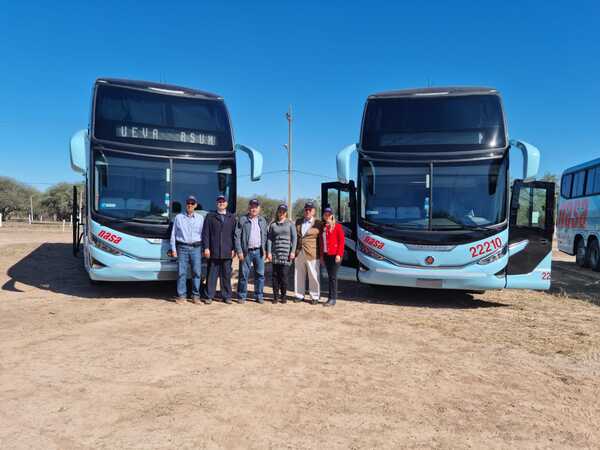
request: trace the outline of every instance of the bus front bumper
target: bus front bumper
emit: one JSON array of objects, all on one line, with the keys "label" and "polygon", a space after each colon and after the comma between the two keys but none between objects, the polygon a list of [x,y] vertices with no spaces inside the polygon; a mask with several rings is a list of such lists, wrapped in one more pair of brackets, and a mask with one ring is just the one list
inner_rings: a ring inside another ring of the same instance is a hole
[{"label": "bus front bumper", "polygon": [[124,255],[113,255],[103,251],[90,245],[86,257],[86,267],[88,271],[90,279],[97,281],[145,281],[176,280],[178,268],[176,260],[144,260],[134,259]]},{"label": "bus front bumper", "polygon": [[509,257],[502,258],[485,266],[474,264],[458,268],[412,267],[402,267],[373,259],[359,254],[359,259],[363,267],[358,272],[359,282],[376,285],[440,289],[473,290],[502,289],[506,287],[506,279],[503,270],[506,266]]}]

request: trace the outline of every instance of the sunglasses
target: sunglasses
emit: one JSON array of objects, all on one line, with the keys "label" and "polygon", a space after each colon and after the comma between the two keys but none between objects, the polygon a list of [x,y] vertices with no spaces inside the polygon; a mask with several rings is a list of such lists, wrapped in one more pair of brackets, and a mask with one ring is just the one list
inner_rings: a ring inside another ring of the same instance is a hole
[{"label": "sunglasses", "polygon": [[186,202],[186,205],[196,205],[196,202]]}]

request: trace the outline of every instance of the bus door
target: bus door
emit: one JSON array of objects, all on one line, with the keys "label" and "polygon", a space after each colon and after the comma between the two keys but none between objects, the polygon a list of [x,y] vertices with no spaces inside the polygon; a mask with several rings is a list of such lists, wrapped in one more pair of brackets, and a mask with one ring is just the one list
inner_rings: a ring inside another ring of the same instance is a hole
[{"label": "bus door", "polygon": [[356,222],[356,188],[352,180],[348,184],[337,182],[322,183],[321,188],[321,199],[322,207],[328,206],[332,208],[336,218],[341,224],[344,231],[345,239],[345,247],[344,254],[338,277],[341,279],[357,281],[358,260],[356,254],[357,239]]},{"label": "bus door", "polygon": [[551,275],[552,245],[554,226],[555,184],[551,182],[536,181],[530,182],[516,180],[513,185],[510,206],[509,233],[509,259],[506,274],[506,288],[550,289]]}]

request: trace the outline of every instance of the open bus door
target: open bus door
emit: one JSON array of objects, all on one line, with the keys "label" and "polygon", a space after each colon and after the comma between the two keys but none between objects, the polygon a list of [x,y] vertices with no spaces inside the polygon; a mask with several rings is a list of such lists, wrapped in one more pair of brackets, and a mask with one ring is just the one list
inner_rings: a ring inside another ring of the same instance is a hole
[{"label": "open bus door", "polygon": [[550,289],[551,277],[552,245],[554,229],[555,184],[551,182],[536,181],[528,182],[521,180],[516,180],[513,185],[510,206],[509,237],[509,259],[506,271],[506,288]]},{"label": "open bus door", "polygon": [[345,237],[345,245],[344,254],[338,276],[341,279],[356,281],[357,279],[358,261],[356,253],[357,238],[356,223],[356,190],[353,180],[348,183],[330,182],[321,184],[321,199],[322,207],[329,205],[332,209],[337,220],[342,226]]}]

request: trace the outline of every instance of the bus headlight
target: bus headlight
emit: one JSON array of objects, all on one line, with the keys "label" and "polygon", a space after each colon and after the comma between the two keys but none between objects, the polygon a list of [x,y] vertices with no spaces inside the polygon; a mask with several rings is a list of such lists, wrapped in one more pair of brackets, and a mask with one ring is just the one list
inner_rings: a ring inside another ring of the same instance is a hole
[{"label": "bus headlight", "polygon": [[106,244],[95,235],[93,234],[91,235],[94,246],[101,250],[116,256],[122,255],[122,252]]},{"label": "bus headlight", "polygon": [[508,245],[504,245],[501,250],[489,256],[483,258],[478,261],[477,264],[482,265],[486,265],[496,261],[507,255]]}]

